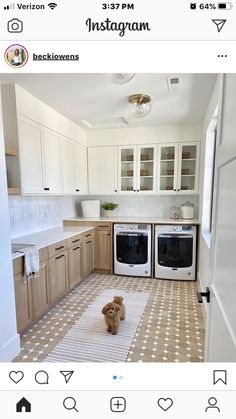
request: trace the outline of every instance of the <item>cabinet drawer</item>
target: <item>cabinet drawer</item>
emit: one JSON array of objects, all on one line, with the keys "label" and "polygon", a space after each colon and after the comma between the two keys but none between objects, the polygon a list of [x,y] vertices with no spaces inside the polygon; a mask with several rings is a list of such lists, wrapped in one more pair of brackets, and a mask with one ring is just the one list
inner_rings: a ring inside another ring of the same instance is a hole
[{"label": "cabinet drawer", "polygon": [[97,230],[100,231],[109,231],[110,233],[111,229],[111,223],[98,223],[97,226]]},{"label": "cabinet drawer", "polygon": [[[14,275],[16,275],[24,272],[24,257],[22,256],[13,260],[13,271]],[[48,247],[46,247],[39,250],[39,255],[40,263],[45,261],[48,260]]]},{"label": "cabinet drawer", "polygon": [[49,257],[50,258],[54,256],[67,250],[68,246],[67,240],[62,240],[48,247],[48,251]]},{"label": "cabinet drawer", "polygon": [[94,231],[92,230],[87,232],[86,232],[82,234],[82,241],[86,241],[90,240],[94,238]]},{"label": "cabinet drawer", "polygon": [[74,236],[68,239],[68,249],[70,249],[70,248],[80,244],[82,241],[82,234],[80,234],[75,236]]}]

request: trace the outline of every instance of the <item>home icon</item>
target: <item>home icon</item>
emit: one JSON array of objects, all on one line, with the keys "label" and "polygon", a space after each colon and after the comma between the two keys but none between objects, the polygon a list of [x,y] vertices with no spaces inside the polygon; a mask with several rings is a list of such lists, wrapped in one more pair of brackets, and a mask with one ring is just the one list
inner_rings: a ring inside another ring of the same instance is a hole
[{"label": "home icon", "polygon": [[23,397],[16,405],[16,412],[31,412],[31,404],[27,399]]}]

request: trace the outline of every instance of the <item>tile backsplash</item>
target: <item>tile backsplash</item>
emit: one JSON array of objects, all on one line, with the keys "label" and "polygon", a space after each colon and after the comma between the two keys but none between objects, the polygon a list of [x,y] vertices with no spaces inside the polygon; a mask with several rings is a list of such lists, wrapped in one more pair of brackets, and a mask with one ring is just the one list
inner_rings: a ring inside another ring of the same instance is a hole
[{"label": "tile backsplash", "polygon": [[[87,199],[98,199],[102,202],[107,201],[113,201],[119,204],[119,206],[113,214],[121,216],[129,216],[156,217],[160,218],[165,217],[169,217],[170,213],[170,206],[175,205],[180,207],[186,200],[190,200],[195,206],[195,217],[198,218],[199,204],[199,196],[169,196],[165,195],[127,196],[92,196],[87,196],[76,197],[66,196],[37,196],[9,197],[9,208],[11,232],[11,239],[35,232],[48,229],[62,225],[62,220],[67,217],[82,216],[82,213],[80,201]],[[104,215],[103,209],[100,215]]]}]

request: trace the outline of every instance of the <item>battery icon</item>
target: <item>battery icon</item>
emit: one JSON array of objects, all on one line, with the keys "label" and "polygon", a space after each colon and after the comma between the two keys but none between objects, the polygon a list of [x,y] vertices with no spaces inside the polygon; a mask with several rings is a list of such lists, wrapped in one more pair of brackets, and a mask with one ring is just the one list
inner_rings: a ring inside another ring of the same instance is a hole
[{"label": "battery icon", "polygon": [[230,2],[226,2],[224,3],[218,3],[218,9],[231,10],[233,6],[234,5]]}]

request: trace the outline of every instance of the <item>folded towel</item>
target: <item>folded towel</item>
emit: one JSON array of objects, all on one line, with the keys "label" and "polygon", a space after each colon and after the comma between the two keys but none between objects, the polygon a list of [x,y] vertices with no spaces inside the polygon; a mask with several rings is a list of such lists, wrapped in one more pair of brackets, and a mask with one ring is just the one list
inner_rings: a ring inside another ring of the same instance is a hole
[{"label": "folded towel", "polygon": [[24,254],[24,272],[26,279],[30,279],[36,277],[38,277],[39,273],[39,252],[37,247],[35,246],[31,246],[26,248],[22,248],[20,252]]}]

